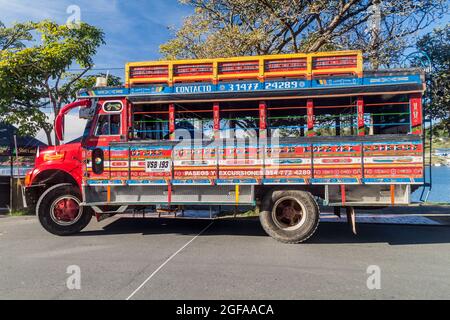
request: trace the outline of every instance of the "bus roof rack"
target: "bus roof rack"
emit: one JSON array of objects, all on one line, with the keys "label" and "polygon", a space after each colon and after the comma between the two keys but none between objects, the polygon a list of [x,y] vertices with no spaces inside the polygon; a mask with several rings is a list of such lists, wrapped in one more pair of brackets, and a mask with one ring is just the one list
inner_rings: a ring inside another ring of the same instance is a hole
[{"label": "bus roof rack", "polygon": [[163,61],[135,62],[126,64],[126,86],[130,87],[141,84],[165,84],[171,86],[176,83],[199,82],[207,82],[216,84],[223,81],[248,80],[255,80],[264,81],[265,79],[276,78],[302,77],[309,80],[315,77],[350,76],[362,77],[363,69],[363,59],[361,51],[333,51],[331,52],[303,53],[225,58]]}]

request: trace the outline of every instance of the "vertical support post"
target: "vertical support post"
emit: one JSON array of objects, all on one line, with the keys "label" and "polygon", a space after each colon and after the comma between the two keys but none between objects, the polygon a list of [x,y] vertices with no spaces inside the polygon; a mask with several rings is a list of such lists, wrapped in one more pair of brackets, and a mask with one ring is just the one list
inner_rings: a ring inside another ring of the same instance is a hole
[{"label": "vertical support post", "polygon": [[218,82],[218,63],[217,61],[213,61],[213,77],[212,81],[215,86]]},{"label": "vertical support post", "polygon": [[126,129],[127,131],[127,141],[133,140],[134,138],[134,118],[132,104],[126,100],[128,125]]},{"label": "vertical support post", "polygon": [[364,62],[362,53],[360,51],[357,55],[357,76],[360,78],[364,77],[363,76],[363,66]]},{"label": "vertical support post", "polygon": [[259,61],[259,72],[258,79],[260,82],[264,82],[265,80],[265,75],[264,77],[265,69],[265,65],[264,58],[260,58]]},{"label": "vertical support post", "polygon": [[14,186],[13,188],[14,180],[14,163],[13,148],[12,136],[11,138],[9,152],[10,150],[10,189],[9,187],[10,194],[9,205],[10,203],[9,213],[11,214],[13,210],[14,203],[13,202],[13,194]]},{"label": "vertical support post", "polygon": [[313,101],[312,99],[308,99],[307,102],[307,136],[310,137],[315,136],[314,127],[314,106]]},{"label": "vertical support post", "polygon": [[167,181],[168,185],[168,188],[167,199],[169,207],[171,205],[172,197],[172,185],[170,181]]},{"label": "vertical support post", "polygon": [[350,135],[352,135],[353,137],[355,130],[353,129],[355,129],[354,125],[355,123],[354,118],[352,115],[350,118]]},{"label": "vertical support post", "polygon": [[168,69],[169,69],[168,72],[168,77],[167,81],[169,86],[173,86],[174,82],[173,76],[174,74],[174,64],[173,62],[169,62]]},{"label": "vertical support post", "polygon": [[395,203],[395,185],[390,185],[390,191],[391,205],[394,205]]},{"label": "vertical support post", "polygon": [[341,115],[339,114],[337,118],[336,116],[335,124],[335,128],[336,136],[340,136],[341,134]]},{"label": "vertical support post", "polygon": [[175,108],[174,104],[170,104],[169,107],[169,134],[170,140],[175,140]]},{"label": "vertical support post", "polygon": [[373,115],[374,114],[370,113],[370,122],[369,131],[369,135],[374,135],[374,120]]},{"label": "vertical support post", "polygon": [[298,120],[301,120],[299,121],[300,127],[300,136],[303,136],[301,137],[305,136],[305,119],[306,118],[302,117]]},{"label": "vertical support post", "polygon": [[215,102],[213,105],[213,123],[214,139],[220,139],[220,106],[218,102]]},{"label": "vertical support post", "polygon": [[345,185],[340,185],[341,197],[341,201],[343,206],[344,205],[345,207],[346,201],[346,192]]},{"label": "vertical support post", "polygon": [[420,135],[424,132],[423,131],[422,123],[423,121],[422,98],[420,94],[414,94],[410,95],[409,103],[410,107],[410,133],[413,134]]},{"label": "vertical support post", "polygon": [[259,104],[259,137],[260,139],[264,139],[267,138],[267,108],[266,103],[265,101],[261,101]]},{"label": "vertical support post", "polygon": [[306,76],[307,80],[311,80],[312,78],[313,60],[313,55],[311,54],[307,54],[307,58],[306,56],[307,62],[307,71]]},{"label": "vertical support post", "polygon": [[357,102],[357,118],[358,132],[358,136],[364,136],[365,134],[364,112],[364,102],[363,97],[358,97]]},{"label": "vertical support post", "polygon": [[234,217],[236,217],[238,212],[239,201],[240,191],[240,187],[237,183],[235,186],[235,206]]}]

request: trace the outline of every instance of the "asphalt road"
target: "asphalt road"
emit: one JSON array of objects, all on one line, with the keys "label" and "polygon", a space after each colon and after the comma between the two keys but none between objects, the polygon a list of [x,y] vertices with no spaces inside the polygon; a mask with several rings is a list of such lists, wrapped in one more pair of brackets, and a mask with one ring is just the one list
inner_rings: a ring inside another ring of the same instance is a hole
[{"label": "asphalt road", "polygon": [[[288,245],[277,242],[265,235],[256,219],[231,220],[190,220],[113,218],[100,223],[94,222],[81,234],[69,237],[57,237],[43,231],[35,217],[1,217],[0,222],[0,299],[268,299],[427,299],[450,298],[450,226],[436,225],[418,225],[358,224],[358,236],[351,234],[346,223],[322,222],[316,234],[306,243],[299,245]],[[69,290],[66,284],[68,276],[67,269],[70,265],[79,266],[81,273],[81,289]],[[380,289],[368,289],[366,283],[369,276],[367,269],[371,264],[380,267]]]}]

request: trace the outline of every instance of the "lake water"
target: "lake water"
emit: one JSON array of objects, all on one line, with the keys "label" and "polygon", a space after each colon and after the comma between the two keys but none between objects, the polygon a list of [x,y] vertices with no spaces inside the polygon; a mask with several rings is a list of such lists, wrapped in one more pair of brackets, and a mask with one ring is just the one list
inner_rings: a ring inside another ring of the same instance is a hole
[{"label": "lake water", "polygon": [[[441,166],[443,167],[432,167],[432,188],[429,196],[427,201],[434,202],[441,202],[450,203],[450,167]],[[412,201],[419,201],[420,195],[423,189],[421,188],[412,194]],[[429,180],[428,176],[429,170],[427,166],[426,173],[427,183]]]}]

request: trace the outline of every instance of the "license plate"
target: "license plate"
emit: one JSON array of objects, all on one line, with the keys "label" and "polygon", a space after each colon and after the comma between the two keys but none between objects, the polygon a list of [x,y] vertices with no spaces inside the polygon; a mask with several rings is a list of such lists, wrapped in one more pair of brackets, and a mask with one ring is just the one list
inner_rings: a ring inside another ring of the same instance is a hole
[{"label": "license plate", "polygon": [[145,162],[145,166],[146,172],[170,172],[171,170],[171,160],[161,159],[157,159],[155,160],[146,160]]}]

